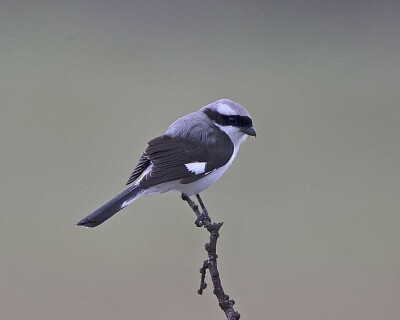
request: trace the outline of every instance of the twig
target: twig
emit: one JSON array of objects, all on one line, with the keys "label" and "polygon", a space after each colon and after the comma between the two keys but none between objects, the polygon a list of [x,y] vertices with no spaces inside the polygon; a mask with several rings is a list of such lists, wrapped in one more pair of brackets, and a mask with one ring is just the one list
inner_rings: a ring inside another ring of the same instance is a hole
[{"label": "twig", "polygon": [[182,193],[182,199],[187,202],[196,215],[195,223],[197,227],[203,227],[207,229],[210,234],[210,242],[205,244],[205,248],[208,254],[208,259],[204,261],[202,266],[200,269],[201,278],[199,291],[197,292],[201,295],[208,285],[205,281],[205,275],[208,268],[214,288],[213,293],[217,297],[220,307],[224,312],[228,320],[236,320],[240,319],[240,315],[233,307],[235,303],[235,300],[230,300],[228,295],[226,295],[223,289],[217,265],[217,259],[218,257],[216,252],[217,242],[219,235],[219,230],[223,224],[223,222],[218,223],[212,222],[206,209],[199,195],[196,195],[202,209],[201,213],[196,203],[188,196]]}]

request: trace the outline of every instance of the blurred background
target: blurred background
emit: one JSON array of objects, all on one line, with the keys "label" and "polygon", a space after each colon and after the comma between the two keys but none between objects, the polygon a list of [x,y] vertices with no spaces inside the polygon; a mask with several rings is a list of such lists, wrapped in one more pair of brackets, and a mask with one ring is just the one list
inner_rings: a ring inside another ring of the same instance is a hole
[{"label": "blurred background", "polygon": [[243,319],[368,319],[400,319],[400,36],[399,1],[7,1],[0,1],[0,202],[0,319],[225,319],[210,288],[198,297],[199,269],[206,255],[203,247],[209,233],[194,226],[194,215],[176,192],[142,199],[96,229],[75,228],[75,223],[121,191],[148,140],[163,133],[173,120],[220,98],[228,98],[243,104],[252,114],[258,137],[243,144],[234,165],[218,183],[202,194],[214,221],[225,221],[219,242],[219,264],[225,290],[234,299]]}]

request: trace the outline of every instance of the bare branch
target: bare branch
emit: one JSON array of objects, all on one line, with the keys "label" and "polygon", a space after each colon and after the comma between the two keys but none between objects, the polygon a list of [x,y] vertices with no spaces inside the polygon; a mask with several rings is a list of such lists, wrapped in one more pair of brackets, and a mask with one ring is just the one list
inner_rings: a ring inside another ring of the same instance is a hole
[{"label": "bare branch", "polygon": [[196,215],[195,223],[197,227],[203,227],[207,229],[210,234],[210,241],[204,245],[208,255],[208,259],[204,261],[202,266],[200,269],[201,278],[199,292],[200,296],[207,287],[207,283],[205,281],[205,275],[208,268],[213,285],[213,294],[217,297],[220,308],[223,310],[228,320],[236,320],[240,319],[240,315],[234,308],[235,300],[230,300],[228,295],[226,295],[223,289],[217,264],[217,259],[218,257],[216,252],[217,246],[217,240],[219,236],[219,230],[223,224],[223,222],[218,223],[212,222],[206,209],[199,195],[196,195],[202,209],[201,213],[196,203],[188,196],[182,193],[182,199],[187,202]]}]

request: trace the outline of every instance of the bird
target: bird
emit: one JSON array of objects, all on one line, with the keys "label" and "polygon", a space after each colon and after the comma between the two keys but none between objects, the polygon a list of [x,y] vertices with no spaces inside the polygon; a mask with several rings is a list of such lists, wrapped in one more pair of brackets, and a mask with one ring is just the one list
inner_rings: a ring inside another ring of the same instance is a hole
[{"label": "bird", "polygon": [[240,104],[228,99],[220,99],[178,119],[170,125],[164,134],[149,141],[144,151],[126,184],[130,186],[105,204],[78,222],[75,226],[84,226],[90,228],[100,225],[121,210],[141,197],[173,191],[181,192],[182,198],[195,195],[205,210],[200,194],[219,179],[231,165],[236,156],[240,146],[248,136],[256,136],[256,132],[253,126],[252,119],[248,111]]}]

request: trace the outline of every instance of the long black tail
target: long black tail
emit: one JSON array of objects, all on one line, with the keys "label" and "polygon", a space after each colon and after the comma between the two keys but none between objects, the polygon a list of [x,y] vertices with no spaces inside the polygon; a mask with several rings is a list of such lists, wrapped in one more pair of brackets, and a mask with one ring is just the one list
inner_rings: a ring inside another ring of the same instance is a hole
[{"label": "long black tail", "polygon": [[140,196],[140,193],[143,189],[135,185],[133,185],[116,196],[105,204],[77,223],[76,226],[83,226],[91,228],[99,225],[110,218],[115,214],[121,210],[126,206],[135,200]]}]

